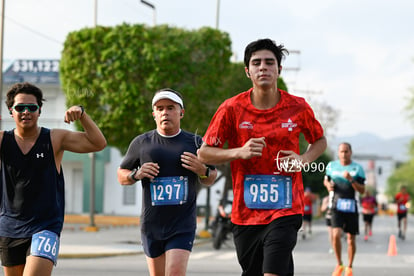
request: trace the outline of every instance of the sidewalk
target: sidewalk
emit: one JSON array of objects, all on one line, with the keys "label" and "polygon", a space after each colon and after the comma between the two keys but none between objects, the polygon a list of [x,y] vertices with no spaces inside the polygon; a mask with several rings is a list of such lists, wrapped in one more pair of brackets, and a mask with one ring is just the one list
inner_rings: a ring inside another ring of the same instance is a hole
[{"label": "sidewalk", "polygon": [[[120,255],[126,255],[143,254],[143,250],[140,241],[140,236],[139,217],[108,216],[96,215],[94,218],[96,227],[89,227],[90,219],[88,215],[66,215],[62,233],[59,254],[59,258],[87,258],[102,257]],[[198,226],[197,233],[204,228],[204,218],[198,218]],[[196,238],[195,244],[202,241]]]}]

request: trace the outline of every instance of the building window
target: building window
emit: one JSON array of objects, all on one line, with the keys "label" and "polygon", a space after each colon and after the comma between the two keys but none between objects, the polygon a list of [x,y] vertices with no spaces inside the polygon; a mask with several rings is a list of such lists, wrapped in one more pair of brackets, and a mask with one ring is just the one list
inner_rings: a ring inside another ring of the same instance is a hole
[{"label": "building window", "polygon": [[128,185],[123,187],[123,205],[135,205],[136,203],[136,185]]}]

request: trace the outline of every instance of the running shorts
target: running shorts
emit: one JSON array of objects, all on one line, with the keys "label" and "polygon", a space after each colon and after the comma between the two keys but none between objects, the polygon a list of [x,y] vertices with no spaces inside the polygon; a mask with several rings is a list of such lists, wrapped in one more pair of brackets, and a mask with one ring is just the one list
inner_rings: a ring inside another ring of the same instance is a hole
[{"label": "running shorts", "polygon": [[333,210],[332,213],[331,223],[333,228],[342,228],[344,232],[348,233],[352,235],[358,235],[359,233],[359,214],[357,213],[347,213],[335,210]]},{"label": "running shorts", "polygon": [[302,224],[302,215],[292,215],[276,219],[269,224],[263,225],[234,225],[233,232],[237,255],[239,263],[243,271],[241,276],[253,276],[262,275],[265,273],[271,273],[281,275],[294,275],[294,267],[292,253],[297,241],[297,233]]},{"label": "running shorts", "polygon": [[18,238],[0,237],[0,246],[1,262],[2,266],[9,267],[14,266],[21,265],[26,263],[26,257],[30,255],[31,245],[31,238]]},{"label": "running shorts", "polygon": [[156,240],[149,238],[146,234],[141,233],[141,238],[144,251],[147,256],[151,258],[155,258],[161,256],[167,251],[171,249],[181,249],[185,250],[192,251],[193,244],[195,236],[195,232],[187,232],[185,233],[180,233],[173,236],[167,239],[163,240]]}]

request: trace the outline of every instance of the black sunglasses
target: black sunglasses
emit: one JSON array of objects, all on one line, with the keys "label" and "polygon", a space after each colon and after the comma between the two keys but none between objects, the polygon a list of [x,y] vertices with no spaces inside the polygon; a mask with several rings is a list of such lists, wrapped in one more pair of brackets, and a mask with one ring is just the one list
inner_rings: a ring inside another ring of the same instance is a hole
[{"label": "black sunglasses", "polygon": [[27,110],[32,113],[37,111],[39,109],[39,105],[35,104],[18,104],[12,107],[15,111],[19,113],[23,113],[26,109]]}]

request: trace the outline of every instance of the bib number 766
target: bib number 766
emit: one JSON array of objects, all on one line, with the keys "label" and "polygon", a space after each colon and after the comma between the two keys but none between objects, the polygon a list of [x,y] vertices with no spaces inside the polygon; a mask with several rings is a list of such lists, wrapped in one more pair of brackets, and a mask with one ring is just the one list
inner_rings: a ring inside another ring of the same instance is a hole
[{"label": "bib number 766", "polygon": [[59,248],[60,241],[58,235],[48,230],[44,230],[33,235],[32,238],[31,251],[31,255],[43,257],[52,260],[56,264]]}]

